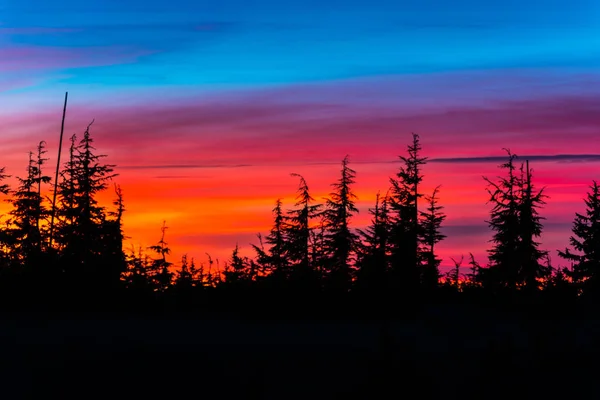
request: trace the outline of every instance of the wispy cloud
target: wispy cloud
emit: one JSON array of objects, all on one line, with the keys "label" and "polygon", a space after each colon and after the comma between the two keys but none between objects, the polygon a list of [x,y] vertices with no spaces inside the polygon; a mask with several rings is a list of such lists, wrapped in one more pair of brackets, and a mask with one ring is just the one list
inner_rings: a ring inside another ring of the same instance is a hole
[{"label": "wispy cloud", "polygon": [[[523,159],[559,162],[596,162],[600,153],[600,143],[596,139],[600,122],[600,95],[556,95],[525,100],[498,99],[479,105],[473,104],[429,106],[420,111],[404,107],[408,100],[396,99],[396,106],[372,106],[369,95],[363,99],[361,95],[377,88],[364,87],[349,103],[350,94],[342,81],[336,86],[329,86],[321,99],[322,89],[313,85],[314,92],[311,96],[301,88],[290,87],[276,90],[252,91],[229,96],[202,96],[164,101],[165,95],[158,90],[146,94],[147,101],[127,105],[75,104],[69,107],[67,126],[69,132],[81,131],[93,117],[97,120],[92,129],[99,144],[108,149],[124,169],[149,169],[236,168],[260,165],[298,165],[335,164],[348,153],[356,164],[397,162],[396,155],[403,154],[412,132],[420,133],[425,153],[433,163],[497,162],[504,159],[502,148],[508,147]],[[43,132],[56,131],[58,105],[54,111],[26,112],[4,116],[0,121],[0,128],[14,132],[19,131],[23,140],[29,140],[32,135],[40,139],[47,139]]]},{"label": "wispy cloud", "polygon": [[151,52],[143,50],[119,47],[75,48],[45,47],[29,46],[31,47],[13,47],[1,48],[2,56],[0,59],[0,72],[4,73],[9,72],[28,70],[39,71],[50,71],[59,69],[89,67],[89,66],[110,65],[115,63],[132,61],[141,56],[150,54]]},{"label": "wispy cloud", "polygon": [[[250,167],[253,165],[243,164],[232,165],[206,164],[157,164],[153,165],[123,165],[119,166],[120,169],[135,170],[167,169],[202,169],[225,168],[237,168]],[[165,178],[162,175],[161,178]],[[172,177],[171,175],[166,177]]]},{"label": "wispy cloud", "polygon": [[[534,161],[547,162],[600,162],[600,154],[557,154],[555,155],[517,155],[517,159]],[[497,163],[506,161],[506,157],[496,156],[491,156],[489,157],[467,157],[445,158],[433,158],[428,160],[429,162],[440,163],[481,163],[490,162]]]},{"label": "wispy cloud", "polygon": [[75,28],[46,27],[34,27],[30,26],[16,27],[9,27],[0,25],[0,34],[7,35],[47,35],[69,33],[76,33],[81,31],[81,29]]},{"label": "wispy cloud", "polygon": [[[316,103],[308,104],[285,105],[268,102],[251,102],[245,103],[184,105],[177,107],[147,107],[107,113],[102,129],[98,126],[98,133],[103,139],[122,147],[137,147],[140,165],[146,165],[143,160],[149,159],[156,146],[174,155],[186,165],[209,167],[240,165],[276,165],[288,163],[321,163],[336,162],[346,154],[351,154],[357,162],[390,162],[390,150],[395,147],[397,155],[403,152],[412,132],[420,133],[424,145],[433,162],[495,162],[502,159],[502,147],[513,146],[513,152],[541,161],[595,162],[600,152],[600,144],[596,144],[597,128],[600,124],[600,98],[587,97],[583,98],[558,98],[538,101],[498,103],[495,108],[465,107],[422,114],[396,116],[389,110],[373,110],[368,114],[360,112],[360,107],[347,106],[339,107]],[[573,135],[589,144],[586,148],[599,153],[578,154],[581,149],[580,141],[572,141]],[[153,140],[153,148],[138,147],[143,141]],[[568,149],[574,153],[557,153]],[[455,157],[444,157],[450,154],[460,155]],[[163,164],[173,164],[165,159]],[[200,164],[194,160],[205,160]]]},{"label": "wispy cloud", "polygon": [[[263,166],[278,167],[309,166],[323,166],[338,165],[340,161],[320,162],[310,162],[286,161],[282,160],[279,162],[244,164],[165,164],[143,165],[120,165],[119,168],[128,170],[175,169],[217,169],[250,168]],[[600,162],[600,154],[558,154],[556,155],[517,155],[517,160],[525,160],[543,162],[570,163],[591,163]],[[506,156],[489,156],[479,157],[476,156],[472,157],[440,158],[429,158],[426,162],[435,163],[463,164],[478,163],[501,163],[506,161]],[[400,164],[400,159],[390,160],[352,161],[352,165],[371,165]],[[178,178],[187,176],[160,176],[160,178],[169,178],[174,177]]]}]

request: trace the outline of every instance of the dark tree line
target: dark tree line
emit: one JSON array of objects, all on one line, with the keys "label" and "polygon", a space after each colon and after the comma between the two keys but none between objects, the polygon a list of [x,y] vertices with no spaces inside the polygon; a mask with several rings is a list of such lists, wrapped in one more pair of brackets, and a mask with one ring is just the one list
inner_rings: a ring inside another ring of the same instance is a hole
[{"label": "dark tree line", "polygon": [[[532,169],[507,150],[507,161],[500,166],[505,174],[495,179],[485,178],[491,208],[488,224],[493,233],[487,265],[483,266],[470,255],[470,274],[461,274],[462,258],[446,276],[440,276],[437,246],[443,240],[444,208],[440,203],[440,185],[430,193],[422,192],[423,170],[428,158],[423,156],[419,136],[414,133],[385,194],[379,193],[370,211],[371,223],[363,229],[352,228],[352,219],[359,211],[356,206],[357,197],[353,191],[356,175],[347,156],[341,162],[339,178],[332,184],[330,196],[320,201],[313,198],[307,181],[300,174],[291,174],[298,182],[296,201],[288,210],[279,198],[273,208],[273,226],[266,236],[259,234],[254,257],[241,257],[238,245],[223,265],[208,258],[208,263],[199,263],[185,255],[177,265],[169,260],[168,227],[164,222],[156,244],[147,248],[125,249],[122,219],[126,210],[123,191],[114,182],[115,166],[104,162],[105,155],[97,155],[89,125],[81,137],[71,136],[67,161],[62,166],[59,176],[56,208],[44,194],[52,180],[46,172],[46,151],[44,141],[31,153],[23,175],[17,177],[14,189],[4,182],[10,177],[0,169],[0,190],[11,207],[0,230],[0,281],[5,293],[33,293],[50,298],[66,293],[95,298],[125,293],[132,298],[206,298],[210,293],[245,294],[325,294],[339,298],[351,296],[373,300],[383,297],[402,298],[418,296],[434,298],[440,294],[479,293],[493,294],[516,293],[527,295],[554,293],[572,297],[590,295],[598,291],[600,264],[600,189],[594,181],[585,200],[586,212],[575,216],[570,248],[557,253],[571,265],[560,268],[551,265],[549,252],[540,248],[543,220],[540,212],[548,196],[534,185]],[[114,190],[114,202],[108,207],[99,203],[97,195],[110,189]]]}]

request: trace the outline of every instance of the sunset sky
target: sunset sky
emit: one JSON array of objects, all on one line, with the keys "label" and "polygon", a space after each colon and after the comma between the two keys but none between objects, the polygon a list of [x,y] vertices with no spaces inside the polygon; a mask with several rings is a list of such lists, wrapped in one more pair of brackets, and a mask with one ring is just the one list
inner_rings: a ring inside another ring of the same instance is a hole
[{"label": "sunset sky", "polygon": [[82,133],[90,120],[98,151],[109,156],[106,161],[116,164],[127,207],[125,228],[131,244],[147,246],[158,240],[163,219],[169,227],[167,239],[174,251],[172,262],[185,252],[202,262],[208,253],[224,261],[238,242],[246,255],[258,232],[267,233],[271,223],[270,211],[278,196],[290,208],[298,182],[291,172],[304,175],[316,199],[324,198],[338,175],[341,160],[347,153],[356,172],[360,211],[353,226],[364,226],[378,190],[385,193],[413,132],[420,134],[424,153],[431,161],[425,168],[425,190],[442,184],[440,197],[448,215],[445,231],[449,238],[439,247],[445,266],[471,251],[484,263],[490,234],[485,222],[489,209],[482,175],[496,177],[505,146],[521,157],[529,156],[537,186],[547,186],[548,204],[541,214],[547,218],[542,242],[557,265],[556,249],[566,247],[574,214],[583,210],[582,199],[592,179],[600,179],[600,2],[589,0],[557,0],[484,2],[479,0],[335,1],[276,1],[102,0],[49,2],[45,0],[0,0],[0,162],[12,176],[24,173],[28,152],[41,140],[47,140],[51,156],[50,169],[55,162],[64,92],[70,92],[65,134]]}]

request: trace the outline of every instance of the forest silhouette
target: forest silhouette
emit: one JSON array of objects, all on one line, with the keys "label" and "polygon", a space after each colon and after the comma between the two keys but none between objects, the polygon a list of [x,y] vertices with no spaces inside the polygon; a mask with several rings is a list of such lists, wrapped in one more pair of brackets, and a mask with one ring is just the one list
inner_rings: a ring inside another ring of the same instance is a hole
[{"label": "forest silhouette", "polygon": [[[357,178],[348,155],[341,161],[339,178],[331,185],[331,194],[321,204],[312,197],[308,182],[299,173],[296,201],[289,210],[275,198],[270,232],[257,236],[253,257],[241,257],[237,244],[226,262],[199,263],[185,254],[181,260],[171,260],[167,224],[163,223],[154,246],[126,249],[122,222],[126,207],[126,192],[117,185],[117,169],[94,146],[91,123],[81,136],[72,136],[56,182],[48,175],[45,141],[30,153],[25,176],[17,178],[15,187],[9,187],[7,170],[0,168],[1,190],[10,206],[0,229],[0,307],[6,315],[37,315],[37,334],[55,344],[33,348],[22,322],[5,323],[15,337],[2,368],[10,376],[33,380],[24,398],[38,397],[45,393],[61,399],[92,388],[91,398],[117,393],[117,381],[125,381],[123,395],[151,398],[194,393],[219,397],[266,398],[383,398],[386,393],[451,398],[498,398],[518,392],[534,395],[588,393],[599,389],[586,366],[596,348],[595,323],[600,275],[600,189],[594,180],[585,196],[586,212],[574,215],[570,248],[559,250],[560,264],[551,264],[551,250],[542,249],[543,205],[550,199],[536,186],[532,168],[507,149],[500,178],[482,177],[482,190],[487,190],[490,210],[487,222],[493,234],[487,260],[466,259],[471,273],[461,274],[465,259],[452,260],[456,268],[441,276],[437,245],[446,238],[441,229],[446,217],[438,196],[444,187],[422,193],[423,167],[427,162],[417,134],[413,134],[385,193],[377,193],[366,229],[354,229],[351,218],[358,212],[353,186]],[[39,363],[63,360],[56,372],[32,372],[27,357]],[[99,194],[113,190],[113,204],[100,204]],[[561,382],[548,382],[548,376],[560,372]],[[79,330],[82,343],[65,333]],[[55,203],[45,193],[57,196]]]}]

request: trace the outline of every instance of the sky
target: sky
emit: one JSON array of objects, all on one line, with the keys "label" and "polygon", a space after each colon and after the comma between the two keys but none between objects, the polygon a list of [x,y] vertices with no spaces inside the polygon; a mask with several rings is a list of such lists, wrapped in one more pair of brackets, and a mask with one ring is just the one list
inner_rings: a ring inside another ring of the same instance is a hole
[{"label": "sky", "polygon": [[535,183],[550,196],[541,214],[546,218],[541,247],[550,250],[554,264],[560,263],[555,251],[567,245],[574,213],[583,211],[583,198],[592,179],[600,179],[600,3],[592,0],[483,2],[474,0],[342,1],[272,1],[102,0],[49,2],[45,0],[0,0],[0,161],[10,175],[23,175],[28,153],[41,140],[47,140],[51,164],[55,163],[64,93],[70,92],[65,133],[81,134],[90,121],[98,152],[109,155],[105,161],[116,164],[127,207],[125,222],[128,245],[149,246],[158,240],[163,219],[169,228],[166,239],[173,251],[172,262],[185,253],[203,262],[208,254],[225,261],[236,244],[249,256],[257,233],[268,233],[274,201],[281,196],[285,207],[291,207],[298,182],[290,173],[302,173],[317,200],[327,197],[345,154],[356,171],[360,213],[353,221],[355,228],[367,225],[377,191],[385,193],[413,132],[419,134],[428,163],[425,167],[425,191],[441,184],[440,197],[448,217],[443,231],[449,236],[439,247],[445,268],[471,251],[484,264],[491,234],[485,222],[490,210],[482,176],[496,177],[506,148],[532,164]]}]

